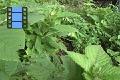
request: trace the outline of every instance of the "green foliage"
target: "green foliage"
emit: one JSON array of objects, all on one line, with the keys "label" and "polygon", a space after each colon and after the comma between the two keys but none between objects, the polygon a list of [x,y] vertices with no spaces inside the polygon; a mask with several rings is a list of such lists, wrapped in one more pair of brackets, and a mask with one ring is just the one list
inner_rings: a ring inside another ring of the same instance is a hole
[{"label": "green foliage", "polygon": [[92,46],[87,46],[85,50],[85,54],[84,55],[82,54],[72,52],[68,51],[67,52],[68,54],[73,60],[74,61],[84,69],[85,71],[84,75],[86,80],[97,80],[95,79],[104,80],[108,80],[106,79],[113,80],[118,80],[119,78],[120,72],[119,74],[120,67],[113,67],[111,64],[111,60],[109,56],[103,51],[102,47],[98,45],[99,46],[95,45],[90,45]]},{"label": "green foliage", "polygon": [[79,5],[80,2],[82,2],[82,0],[70,0],[72,1],[68,0],[56,0],[62,4],[64,4],[73,5],[71,6]]},{"label": "green foliage", "polygon": [[[28,75],[32,75],[34,77],[38,80],[49,80],[50,79],[50,75],[51,75],[54,69],[54,64],[53,66],[52,61],[51,63],[49,59],[44,59],[40,60],[40,61],[36,63],[32,63],[32,64],[28,66]],[[48,68],[48,66],[49,66],[49,67]]]},{"label": "green foliage", "polygon": [[[93,3],[89,3],[93,0],[87,0],[83,1],[84,5],[80,8],[78,7],[79,3],[79,0],[73,0],[71,1],[67,0],[63,0],[61,5],[55,1],[50,1],[46,2],[39,0],[21,0],[23,1],[17,0],[0,0],[0,11],[1,9],[0,16],[0,53],[0,80],[119,80],[120,78],[119,64],[120,60],[120,22],[120,14],[115,6],[113,10],[109,7],[105,8],[101,8],[95,7]],[[6,6],[23,6],[28,7],[28,29],[7,29],[5,25],[6,23]],[[74,4],[70,6],[72,10],[68,9],[67,5]],[[73,48],[69,50],[70,46]],[[62,5],[65,4],[65,6]]]}]

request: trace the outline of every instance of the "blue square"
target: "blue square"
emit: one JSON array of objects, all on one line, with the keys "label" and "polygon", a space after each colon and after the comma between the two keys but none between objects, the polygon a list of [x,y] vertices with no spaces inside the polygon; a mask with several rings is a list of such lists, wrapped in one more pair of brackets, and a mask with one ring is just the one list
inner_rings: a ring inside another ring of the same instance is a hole
[{"label": "blue square", "polygon": [[12,7],[12,12],[22,12],[22,7]]},{"label": "blue square", "polygon": [[22,13],[12,13],[12,21],[22,21]]},{"label": "blue square", "polygon": [[22,28],[22,22],[12,22],[12,28]]}]

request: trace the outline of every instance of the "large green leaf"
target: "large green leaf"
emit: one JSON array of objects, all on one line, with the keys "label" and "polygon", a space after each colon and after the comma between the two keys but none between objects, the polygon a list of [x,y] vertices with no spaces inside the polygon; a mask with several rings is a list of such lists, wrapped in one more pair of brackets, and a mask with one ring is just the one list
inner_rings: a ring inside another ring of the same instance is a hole
[{"label": "large green leaf", "polygon": [[111,58],[110,60],[109,54],[108,56],[106,52],[105,54],[105,52],[100,45],[89,45],[91,46],[87,46],[85,49],[85,56],[89,58],[89,59],[92,63],[93,64],[97,63],[99,66],[106,65],[106,64],[110,64]]},{"label": "large green leaf", "polygon": [[67,51],[66,51],[68,54],[73,60],[74,61],[84,69],[86,70],[84,71],[89,71],[91,67],[93,64],[92,63],[85,55],[73,52]]},{"label": "large green leaf", "polygon": [[105,66],[107,65],[103,66],[102,65],[100,72],[99,70],[99,75],[101,79],[106,80],[119,80],[120,78],[120,67],[118,67],[110,65]]},{"label": "large green leaf", "polygon": [[88,71],[91,69],[89,68],[93,66],[94,65],[97,69],[100,65],[101,66],[110,64],[111,60],[109,56],[105,53],[100,45],[89,45],[91,46],[87,46],[85,49],[85,55],[73,52],[67,51],[68,55],[78,64],[83,68],[86,70],[84,71]]},{"label": "large green leaf", "polygon": [[19,59],[17,54],[16,53],[17,50],[19,49],[23,49],[25,44],[25,34],[23,30],[24,29],[9,29],[5,26],[0,26],[0,60],[13,61],[18,61],[18,59]]}]

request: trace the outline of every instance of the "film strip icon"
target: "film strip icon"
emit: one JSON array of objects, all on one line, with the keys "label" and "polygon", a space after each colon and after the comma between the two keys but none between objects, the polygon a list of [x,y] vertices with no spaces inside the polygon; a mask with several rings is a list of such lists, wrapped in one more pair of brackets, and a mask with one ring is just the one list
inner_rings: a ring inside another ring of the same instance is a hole
[{"label": "film strip icon", "polygon": [[7,28],[27,28],[28,24],[28,16],[27,13],[28,15],[27,11],[28,13],[27,7],[7,7]]}]

